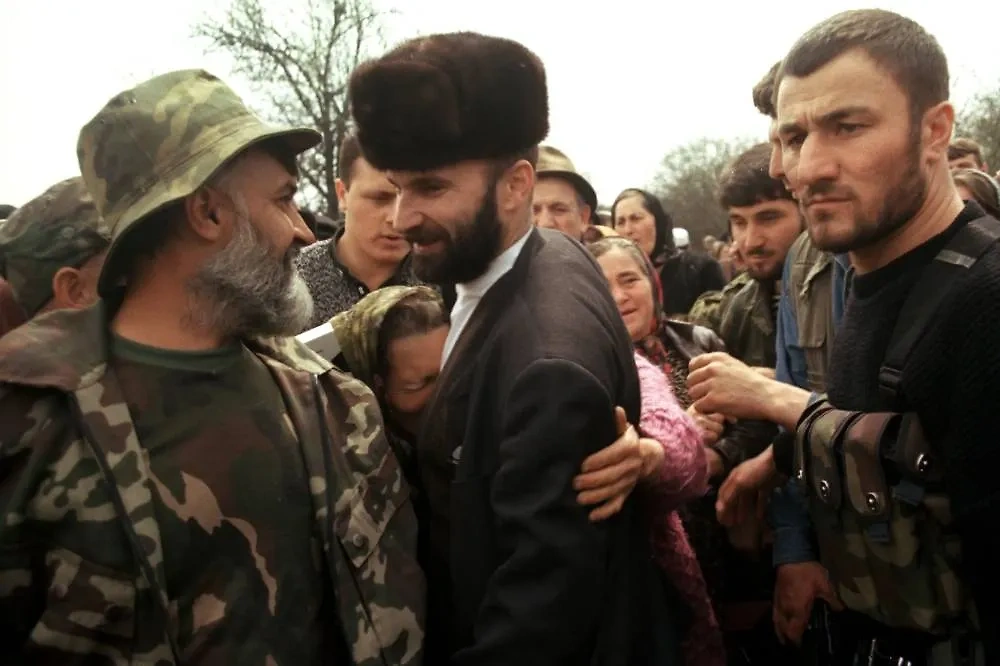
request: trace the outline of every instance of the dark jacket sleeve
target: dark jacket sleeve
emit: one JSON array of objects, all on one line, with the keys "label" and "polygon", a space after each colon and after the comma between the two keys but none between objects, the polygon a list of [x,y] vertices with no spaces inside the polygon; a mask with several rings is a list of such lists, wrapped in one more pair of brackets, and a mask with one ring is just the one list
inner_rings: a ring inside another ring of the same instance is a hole
[{"label": "dark jacket sleeve", "polygon": [[721,266],[718,261],[706,256],[700,257],[701,263],[699,274],[699,287],[702,293],[710,291],[721,290],[726,284],[725,277]]},{"label": "dark jacket sleeve", "polygon": [[[778,432],[778,427],[770,422],[757,420],[740,420],[728,426],[719,440],[710,447],[719,454],[723,461],[726,477],[733,468],[764,451]],[[695,341],[703,347],[705,353],[727,351],[725,343],[716,333],[696,328]]]},{"label": "dark jacket sleeve", "polygon": [[612,401],[602,381],[577,364],[561,360],[539,360],[529,365],[512,384],[504,413],[498,464],[490,489],[500,561],[489,582],[475,622],[475,643],[456,654],[453,663],[463,666],[509,666],[523,664],[572,665],[598,625],[606,593],[606,564],[616,518],[595,524],[588,519],[587,509],[578,505],[572,482],[585,458],[615,438]]},{"label": "dark jacket sleeve", "polygon": [[723,461],[726,476],[734,468],[740,464],[762,453],[778,433],[778,427],[772,423],[766,421],[750,420],[740,420],[726,428],[722,436],[711,448],[719,454]]}]

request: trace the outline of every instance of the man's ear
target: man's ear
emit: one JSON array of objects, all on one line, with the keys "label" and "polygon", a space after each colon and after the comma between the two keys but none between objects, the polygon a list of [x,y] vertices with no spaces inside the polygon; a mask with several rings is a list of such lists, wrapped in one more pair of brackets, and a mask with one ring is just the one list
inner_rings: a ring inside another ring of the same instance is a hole
[{"label": "man's ear", "polygon": [[221,193],[209,187],[202,187],[184,200],[183,205],[185,211],[186,225],[197,237],[210,242],[214,242],[225,235],[227,227],[231,229],[235,212],[231,206],[227,206]]},{"label": "man's ear", "polygon": [[52,279],[52,285],[53,297],[47,309],[81,309],[90,305],[82,274],[79,269],[71,267],[63,267],[58,270]]},{"label": "man's ear", "polygon": [[500,208],[510,211],[515,211],[523,207],[526,203],[530,205],[533,195],[535,180],[535,170],[527,160],[519,160],[508,168],[498,185],[497,197]]},{"label": "man's ear", "polygon": [[947,155],[954,127],[955,111],[951,103],[946,101],[938,104],[927,110],[923,117],[922,136],[925,159],[932,163],[936,163],[942,160],[947,164]]},{"label": "man's ear", "polygon": [[335,191],[338,202],[338,208],[342,213],[346,208],[346,196],[348,188],[342,179],[338,178],[335,181]]}]

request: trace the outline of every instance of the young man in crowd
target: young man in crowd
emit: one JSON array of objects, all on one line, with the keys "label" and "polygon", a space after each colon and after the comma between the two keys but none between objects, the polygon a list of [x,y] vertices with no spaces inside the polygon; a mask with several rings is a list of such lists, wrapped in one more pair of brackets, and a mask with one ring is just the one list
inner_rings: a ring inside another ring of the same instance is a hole
[{"label": "young man in crowd", "polygon": [[349,308],[370,292],[383,286],[422,284],[411,271],[410,244],[392,227],[397,193],[383,171],[376,170],[363,156],[356,137],[352,133],[345,138],[340,148],[336,189],[344,223],[331,238],[313,244],[303,249],[296,260],[298,268],[313,298],[314,307],[309,328],[325,323],[335,315]]}]

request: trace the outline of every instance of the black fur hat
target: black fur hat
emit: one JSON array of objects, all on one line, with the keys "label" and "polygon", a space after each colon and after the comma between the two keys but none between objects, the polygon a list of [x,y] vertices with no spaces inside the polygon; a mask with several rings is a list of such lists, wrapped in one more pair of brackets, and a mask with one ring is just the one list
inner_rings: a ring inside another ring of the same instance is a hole
[{"label": "black fur hat", "polygon": [[350,77],[349,95],[358,138],[365,159],[379,170],[423,171],[471,159],[496,159],[515,155],[538,145],[548,135],[548,101],[544,66],[536,55],[515,41],[468,32],[433,35],[409,40],[379,58],[360,65]]}]

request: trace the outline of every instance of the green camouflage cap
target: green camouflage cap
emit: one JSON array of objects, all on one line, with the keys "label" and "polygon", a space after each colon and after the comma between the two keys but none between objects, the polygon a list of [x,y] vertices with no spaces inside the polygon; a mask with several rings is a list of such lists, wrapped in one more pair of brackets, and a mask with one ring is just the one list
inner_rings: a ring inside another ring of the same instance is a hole
[{"label": "green camouflage cap", "polygon": [[0,225],[0,272],[10,285],[20,306],[28,317],[34,316],[53,297],[52,284],[53,278],[60,269],[66,267],[77,268],[109,246],[109,237],[82,178],[74,177],[54,185],[39,196],[18,209]]},{"label": "green camouflage cap", "polygon": [[80,132],[77,149],[81,172],[96,205],[112,232],[112,244],[99,284],[100,293],[106,293],[114,276],[110,274],[111,259],[124,236],[136,228],[138,223],[168,205],[190,195],[203,185],[227,162],[254,144],[267,140],[281,140],[295,156],[317,145],[322,136],[313,129],[274,127],[259,119],[230,88],[216,77],[202,70],[181,70],[155,77],[115,96]]}]

